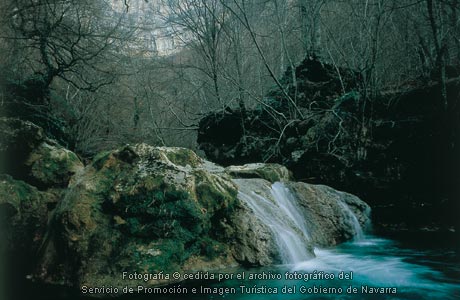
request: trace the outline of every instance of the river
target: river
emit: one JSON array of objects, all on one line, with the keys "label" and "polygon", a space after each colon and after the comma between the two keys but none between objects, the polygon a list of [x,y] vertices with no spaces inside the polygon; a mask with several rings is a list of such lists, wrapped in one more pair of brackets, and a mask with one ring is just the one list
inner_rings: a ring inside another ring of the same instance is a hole
[{"label": "river", "polygon": [[[162,300],[170,299],[175,300],[183,299],[200,300],[210,299],[251,300],[263,299],[267,300],[284,299],[288,300],[319,299],[423,299],[431,300],[438,299],[460,299],[460,260],[458,242],[453,240],[453,234],[441,234],[426,232],[419,234],[402,234],[391,237],[366,236],[361,240],[343,244],[337,247],[325,249],[315,248],[316,258],[294,264],[286,264],[262,268],[229,270],[227,274],[233,274],[234,279],[218,281],[190,281],[181,283],[181,287],[187,288],[188,294],[153,294],[141,295],[135,294],[122,297],[122,299],[145,300],[149,299]],[[24,283],[16,292],[14,299],[55,300],[74,300],[91,299],[81,295],[76,291]],[[281,279],[249,280],[251,274],[257,276],[281,277]],[[202,287],[217,293],[200,293]],[[285,274],[292,277],[301,275],[301,279],[288,279]],[[237,279],[237,275],[241,276],[244,272],[245,280]],[[276,287],[277,294],[267,294],[268,291],[274,292]],[[236,293],[224,293],[232,289]],[[191,293],[194,287],[198,293]],[[324,279],[327,274],[330,279]],[[217,292],[222,290],[222,296]],[[323,276],[322,280],[317,278]]]}]

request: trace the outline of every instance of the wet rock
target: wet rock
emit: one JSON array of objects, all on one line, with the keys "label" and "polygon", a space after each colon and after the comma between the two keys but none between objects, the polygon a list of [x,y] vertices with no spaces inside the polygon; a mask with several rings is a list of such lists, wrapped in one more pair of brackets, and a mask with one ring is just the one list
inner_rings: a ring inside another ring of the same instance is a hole
[{"label": "wet rock", "polygon": [[293,179],[292,173],[285,167],[281,165],[277,164],[261,163],[255,163],[251,164],[247,164],[242,166],[230,166],[226,168],[226,172],[230,174],[233,178],[261,178],[273,183],[277,181],[288,181]]},{"label": "wet rock", "polygon": [[303,210],[303,212],[313,243],[320,246],[332,246],[351,239],[360,234],[356,221],[364,229],[369,228],[371,223],[370,218],[370,207],[356,196],[336,190],[330,187],[322,185],[315,185],[298,182],[288,182],[287,185],[289,189],[294,195]]},{"label": "wet rock", "polygon": [[[248,205],[244,201],[240,201],[240,204],[233,216],[232,223],[237,234],[234,250],[234,256],[242,265],[259,266],[269,265],[275,263],[280,263],[279,253],[277,251],[277,245],[274,237],[268,226],[258,219]],[[235,180],[235,182],[238,186],[239,191],[245,192],[254,191],[270,199],[270,182],[262,179]]]},{"label": "wet rock", "polygon": [[[288,182],[272,184],[264,179],[238,179],[234,181],[238,187],[241,206],[235,217],[234,226],[239,233],[236,238],[237,242],[235,247],[237,260],[242,264],[253,265],[265,265],[281,262],[277,238],[273,230],[282,230],[297,235],[298,241],[304,245],[303,251],[311,257],[315,257],[313,249],[317,246],[328,247],[363,236],[363,232],[370,227],[370,207],[357,197],[347,193],[341,192],[327,186],[293,182]],[[276,209],[266,215],[270,218],[295,217],[291,213],[287,215],[278,214],[276,207],[279,205],[279,211],[288,209],[285,204],[277,204],[275,197],[283,197],[285,201],[291,201],[292,209],[299,209],[299,219],[295,223],[287,222],[283,223],[275,220],[265,223],[259,218],[259,214],[268,212],[254,212],[246,202],[245,197],[249,197],[254,201],[259,203],[258,207],[268,209],[266,202],[271,202]],[[291,228],[274,229],[275,224],[287,224]],[[306,224],[303,229],[298,224]],[[302,230],[306,231],[305,235]]]}]

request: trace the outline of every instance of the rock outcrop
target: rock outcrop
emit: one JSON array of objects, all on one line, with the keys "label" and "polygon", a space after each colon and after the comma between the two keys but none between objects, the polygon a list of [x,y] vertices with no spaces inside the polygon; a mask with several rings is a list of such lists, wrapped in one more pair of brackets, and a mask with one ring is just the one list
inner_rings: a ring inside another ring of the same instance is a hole
[{"label": "rock outcrop", "polygon": [[[315,185],[299,182],[290,182],[286,185],[294,195],[302,209],[303,214],[312,239],[313,244],[321,246],[332,246],[352,239],[357,236],[362,235],[361,228],[369,228],[371,222],[370,217],[370,207],[356,196],[336,190],[330,187],[322,185]],[[357,221],[360,226],[356,226]]]},{"label": "rock outcrop", "polygon": [[12,175],[15,179],[19,179],[24,181],[43,190],[51,188],[66,188],[72,176],[83,169],[83,164],[76,154],[59,145],[56,141],[50,139],[45,136],[42,129],[31,122],[8,118],[0,118],[0,173],[7,173]]},{"label": "rock outcrop", "polygon": [[[215,167],[209,170],[204,162],[190,150],[179,148],[156,148],[142,143],[99,155],[82,173],[75,176],[65,196],[56,208],[48,245],[37,276],[46,282],[96,286],[104,284],[129,285],[121,280],[122,272],[152,273],[182,271],[201,271],[228,267],[236,264],[231,254],[230,242],[235,234],[229,222],[229,217],[237,203],[237,189],[226,174],[213,172],[223,169]],[[174,282],[178,278],[164,278],[143,283],[149,285],[158,285]],[[134,285],[139,282],[130,282]]]},{"label": "rock outcrop", "polygon": [[[6,236],[2,243],[14,257],[28,261],[37,254],[43,242],[52,211],[60,199],[72,176],[83,169],[83,164],[76,155],[45,136],[43,129],[30,122],[17,119],[1,117],[0,122],[0,175],[0,206],[1,222]],[[29,272],[31,267],[26,267]]]},{"label": "rock outcrop", "polygon": [[[0,140],[0,153],[12,160],[0,170],[11,175],[0,175],[0,214],[2,221],[2,251],[7,250],[13,260],[22,260],[27,266],[23,271],[37,281],[73,287],[128,286],[154,286],[170,284],[184,279],[169,277],[174,272],[216,271],[239,265],[250,266],[267,265],[280,262],[280,255],[273,232],[241,198],[241,192],[261,195],[273,200],[272,183],[281,181],[290,191],[301,205],[303,217],[310,218],[309,224],[316,232],[313,239],[304,245],[311,255],[314,245],[329,246],[352,238],[356,233],[337,204],[342,200],[359,216],[369,207],[351,196],[326,187],[306,186],[291,181],[292,175],[285,167],[275,164],[254,164],[224,168],[199,157],[193,151],[182,148],[155,147],[144,144],[129,145],[97,155],[85,168],[76,155],[44,136],[42,130],[31,123],[9,119],[0,119],[0,127],[5,133]],[[123,272],[130,274],[165,274],[146,280],[127,280],[122,277]],[[358,217],[361,224],[367,223],[366,217]]]}]

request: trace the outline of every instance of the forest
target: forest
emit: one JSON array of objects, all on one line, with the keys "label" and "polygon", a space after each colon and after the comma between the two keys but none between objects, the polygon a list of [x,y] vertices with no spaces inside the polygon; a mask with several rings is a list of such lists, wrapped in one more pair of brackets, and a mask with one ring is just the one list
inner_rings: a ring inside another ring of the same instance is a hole
[{"label": "forest", "polygon": [[[0,173],[0,223],[5,229],[0,236],[11,244],[0,248],[0,257],[28,257],[11,280],[15,282],[26,273],[41,282],[74,287],[90,282],[122,284],[105,274],[127,269],[127,257],[135,257],[136,265],[150,272],[196,269],[207,270],[218,264],[231,265],[223,253],[244,267],[300,262],[315,254],[314,247],[330,247],[364,234],[359,230],[371,221],[373,233],[412,242],[427,233],[433,243],[459,247],[460,171],[460,0],[21,0],[1,0],[0,5]],[[296,220],[307,218],[298,225],[308,246],[295,248],[304,242],[289,241],[277,254],[262,244],[279,242],[282,237],[264,230],[292,225],[277,222],[277,209],[257,206],[250,193],[260,189],[256,194],[295,211],[310,210],[294,215]],[[272,238],[253,237],[250,228],[256,228]],[[459,291],[443,285],[445,300]],[[286,204],[277,198],[297,199],[299,207]],[[266,225],[251,223],[250,210]],[[455,278],[460,270],[452,267],[446,273]],[[111,236],[117,241],[110,246],[101,241]],[[114,268],[98,264],[114,258]],[[320,199],[318,204],[308,204],[307,196]],[[331,224],[317,216],[333,215]],[[324,202],[339,201],[326,210]],[[267,181],[263,184],[251,182],[255,178]],[[23,225],[37,222],[36,229]],[[450,261],[458,262],[458,253]]]},{"label": "forest", "polygon": [[[458,4],[455,0],[437,1],[220,1],[215,0],[165,1],[4,1],[2,5],[1,30],[2,100],[4,113],[35,120],[56,138],[85,157],[121,144],[143,141],[156,145],[181,146],[197,149],[196,138],[199,120],[211,112],[228,109],[252,109],[256,107],[268,110],[284,125],[295,119],[308,119],[317,107],[313,105],[310,111],[296,104],[302,96],[294,69],[304,58],[314,57],[332,66],[341,84],[334,93],[337,98],[351,90],[358,92],[367,101],[371,102],[378,95],[398,89],[407,89],[420,82],[438,81],[443,85],[438,105],[449,111],[455,103],[447,103],[446,87],[449,75],[455,75],[460,56]],[[270,104],[268,94],[276,88],[288,100],[289,113],[281,117]],[[350,88],[344,81],[343,68],[354,71],[358,84]]]}]

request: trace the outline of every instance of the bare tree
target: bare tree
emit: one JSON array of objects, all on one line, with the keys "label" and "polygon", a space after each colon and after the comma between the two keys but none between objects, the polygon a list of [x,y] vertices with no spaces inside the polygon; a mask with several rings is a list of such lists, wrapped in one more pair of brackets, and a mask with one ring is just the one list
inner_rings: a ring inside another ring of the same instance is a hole
[{"label": "bare tree", "polygon": [[176,0],[168,0],[165,4],[169,9],[167,20],[170,25],[174,27],[176,33],[183,41],[187,45],[196,51],[200,56],[205,67],[201,69],[210,79],[212,83],[214,95],[218,103],[223,104],[219,81],[221,64],[220,57],[223,28],[225,21],[225,13],[218,0],[188,0],[184,1]]},{"label": "bare tree", "polygon": [[[117,22],[109,21],[104,13],[107,9],[103,2],[81,1],[77,4],[73,1],[63,0],[42,0],[38,1],[16,0],[11,0],[4,13],[11,28],[11,36],[3,36],[2,38],[8,40],[20,40],[22,55],[30,55],[27,59],[28,66],[40,80],[44,87],[48,87],[55,77],[60,77],[66,81],[85,89],[94,90],[101,86],[108,84],[112,81],[111,70],[105,65],[98,62],[114,58],[108,56],[108,50],[127,36],[122,36],[119,30],[120,20]],[[96,73],[100,76],[87,76]]]}]

